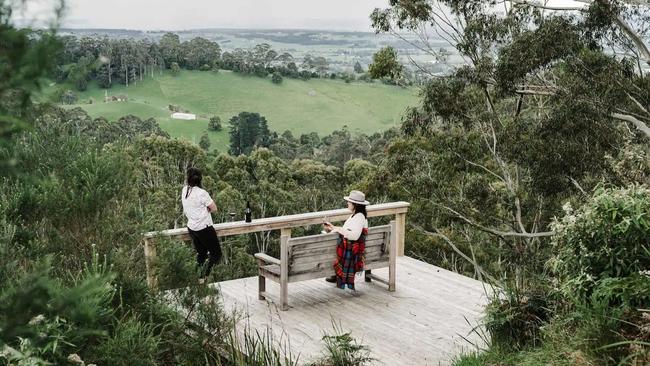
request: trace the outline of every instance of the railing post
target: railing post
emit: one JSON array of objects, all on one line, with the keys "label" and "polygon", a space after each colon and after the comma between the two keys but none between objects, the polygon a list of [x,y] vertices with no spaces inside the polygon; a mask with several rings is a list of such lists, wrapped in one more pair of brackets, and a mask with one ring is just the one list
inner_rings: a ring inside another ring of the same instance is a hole
[{"label": "railing post", "polygon": [[391,231],[390,235],[389,264],[389,272],[388,289],[391,293],[395,291],[396,275],[396,263],[398,235],[397,224],[395,220],[390,222]]},{"label": "railing post", "polygon": [[288,247],[288,242],[290,237],[286,235],[282,235],[281,238],[280,259],[281,263],[280,268],[280,276],[281,298],[280,300],[281,310],[284,311],[288,310],[288,262],[289,258]]},{"label": "railing post", "polygon": [[397,256],[404,256],[405,234],[406,217],[406,213],[397,213],[395,217],[396,224],[397,242]]},{"label": "railing post", "polygon": [[146,269],[147,283],[150,289],[156,291],[157,289],[157,277],[154,270],[153,265],[155,261],[156,257],[156,247],[151,238],[144,238],[144,245],[145,265]]},{"label": "railing post", "polygon": [[258,259],[258,299],[261,300],[265,300],[266,286],[266,281],[264,276],[263,276],[261,267],[266,264],[260,259]]},{"label": "railing post", "polygon": [[281,236],[286,236],[291,237],[292,229],[290,228],[281,228]]}]

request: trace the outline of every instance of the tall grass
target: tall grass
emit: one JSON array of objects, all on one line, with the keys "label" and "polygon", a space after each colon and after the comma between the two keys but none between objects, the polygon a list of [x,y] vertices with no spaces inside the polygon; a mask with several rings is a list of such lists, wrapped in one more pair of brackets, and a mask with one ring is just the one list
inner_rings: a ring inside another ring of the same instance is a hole
[{"label": "tall grass", "polygon": [[288,340],[283,341],[281,340],[276,341],[271,330],[267,330],[261,334],[258,330],[252,330],[247,326],[241,336],[237,335],[236,329],[231,333],[225,355],[226,359],[223,365],[232,366],[298,366],[299,355],[293,355]]},{"label": "tall grass", "polygon": [[332,319],[333,334],[324,334],[322,339],[325,344],[325,355],[322,360],[311,366],[364,366],[376,360],[370,356],[370,349],[352,337],[351,333],[344,331],[341,324],[338,324]]}]

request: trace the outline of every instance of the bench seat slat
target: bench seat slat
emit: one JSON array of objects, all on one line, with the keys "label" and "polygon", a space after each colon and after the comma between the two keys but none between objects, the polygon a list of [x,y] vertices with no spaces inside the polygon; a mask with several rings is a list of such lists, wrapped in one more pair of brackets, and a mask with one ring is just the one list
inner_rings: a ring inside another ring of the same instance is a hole
[{"label": "bench seat slat", "polygon": [[[302,263],[307,262],[311,262],[323,259],[329,259],[333,261],[336,256],[336,247],[329,247],[331,248],[326,248],[315,250],[311,252],[304,252],[300,254],[294,254],[291,256],[290,265]],[[366,258],[370,257],[374,255],[389,255],[388,248],[378,244],[379,245],[373,245],[366,247],[365,252]]]},{"label": "bench seat slat", "polygon": [[[337,241],[330,241],[326,242],[320,242],[316,244],[312,245],[308,245],[304,244],[297,246],[291,247],[290,251],[292,256],[301,255],[307,254],[312,252],[312,251],[330,248],[335,248],[337,245]],[[388,244],[388,239],[386,234],[382,234],[377,236],[370,237],[366,239],[366,247],[370,247],[376,245]]]},{"label": "bench seat slat", "polygon": [[[292,265],[290,266],[289,277],[297,273],[302,273],[312,271],[319,271],[325,268],[333,268],[334,259],[330,258],[325,258],[325,259],[308,262]],[[388,261],[389,257],[388,255],[381,256],[377,254],[368,256],[366,256],[366,260],[365,264],[369,265],[375,262],[381,262]]]},{"label": "bench seat slat", "polygon": [[[307,271],[290,275],[289,280],[290,283],[302,281],[311,279],[322,278],[336,274],[331,266],[330,268],[325,268],[320,271]],[[370,264],[367,264],[365,269],[372,270],[381,268],[385,268],[389,266],[389,261],[382,261],[380,262],[374,262]]]},{"label": "bench seat slat", "polygon": [[[309,256],[305,256],[297,257],[292,256],[290,262],[289,261],[290,271],[293,266],[302,264],[322,261],[326,261],[333,262],[336,257],[336,252],[334,248],[329,250],[316,252]],[[373,260],[378,257],[388,257],[389,253],[382,250],[382,246],[376,246],[367,248],[364,254],[366,261]]]},{"label": "bench seat slat", "polygon": [[[319,234],[315,235],[292,238],[289,241],[289,246],[294,246],[302,244],[313,245],[320,242],[333,240],[336,241],[339,235],[335,233],[330,233],[328,234]],[[369,228],[368,237],[372,237],[374,235],[386,233],[390,233],[390,226],[386,225],[384,226],[380,226]]]}]

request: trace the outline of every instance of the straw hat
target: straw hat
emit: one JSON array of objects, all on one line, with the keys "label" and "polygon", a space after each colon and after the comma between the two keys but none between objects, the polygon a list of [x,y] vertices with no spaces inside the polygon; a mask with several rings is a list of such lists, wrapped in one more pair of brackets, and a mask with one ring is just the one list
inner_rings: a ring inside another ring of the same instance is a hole
[{"label": "straw hat", "polygon": [[365,200],[365,194],[360,191],[354,190],[350,192],[349,196],[345,196],[344,199],[345,200],[352,203],[357,204],[363,205],[367,205],[371,204],[369,202]]}]

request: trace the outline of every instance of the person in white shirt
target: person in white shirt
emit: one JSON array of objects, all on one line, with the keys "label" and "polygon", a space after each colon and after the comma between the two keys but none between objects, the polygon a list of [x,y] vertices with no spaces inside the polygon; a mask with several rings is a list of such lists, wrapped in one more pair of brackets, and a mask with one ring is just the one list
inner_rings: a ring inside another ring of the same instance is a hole
[{"label": "person in white shirt", "polygon": [[367,235],[368,225],[366,207],[369,203],[365,198],[364,192],[356,191],[351,191],[349,196],[343,197],[347,202],[347,207],[353,214],[347,219],[342,227],[335,226],[328,222],[324,224],[325,230],[329,232],[335,232],[340,235],[339,242],[337,246],[337,258],[334,264],[336,275],[326,278],[326,282],[337,282],[337,287],[354,289],[354,278],[355,274],[363,269],[365,246],[365,236]]},{"label": "person in white shirt", "polygon": [[186,184],[181,191],[181,200],[184,213],[187,219],[187,225],[188,231],[197,252],[197,262],[200,272],[201,281],[205,281],[205,279],[210,273],[213,266],[218,263],[222,255],[219,239],[214,228],[211,213],[217,210],[216,205],[210,196],[208,192],[201,188],[202,175],[200,170],[196,168],[189,168],[187,172],[187,177]]}]

